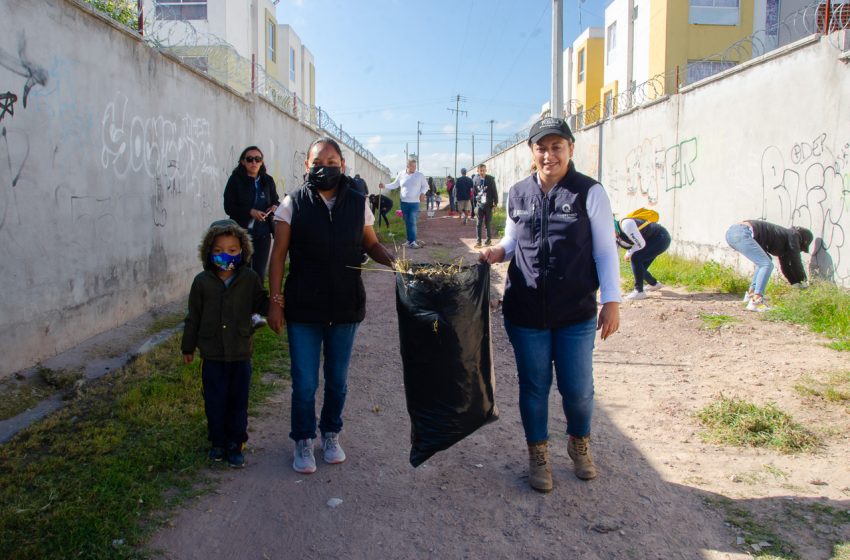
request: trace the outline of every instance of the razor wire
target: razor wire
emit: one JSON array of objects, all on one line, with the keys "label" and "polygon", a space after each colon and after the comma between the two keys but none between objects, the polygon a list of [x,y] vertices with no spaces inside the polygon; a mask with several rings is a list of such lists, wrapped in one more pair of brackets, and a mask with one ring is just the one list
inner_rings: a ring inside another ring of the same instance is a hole
[{"label": "razor wire", "polygon": [[143,39],[149,45],[159,51],[176,57],[186,64],[239,93],[249,92],[262,97],[282,111],[299,121],[333,137],[375,166],[385,175],[391,175],[391,171],[354,137],[341,129],[324,110],[307,102],[269,73],[265,67],[240,55],[234,46],[217,35],[199,30],[187,20],[145,20]]}]

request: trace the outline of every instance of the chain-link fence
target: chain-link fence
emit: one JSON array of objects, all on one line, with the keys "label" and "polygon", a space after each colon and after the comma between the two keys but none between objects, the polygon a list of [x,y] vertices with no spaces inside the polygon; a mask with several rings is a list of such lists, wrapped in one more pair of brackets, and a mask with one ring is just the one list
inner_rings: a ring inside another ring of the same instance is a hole
[{"label": "chain-link fence", "polygon": [[[779,47],[815,33],[826,35],[831,44],[840,50],[847,50],[847,36],[835,32],[850,29],[850,2],[832,2],[828,4],[823,0],[817,0],[760,31],[735,42],[721,52],[698,61],[690,61],[685,68],[676,68],[654,76],[642,83],[634,85],[616,95],[609,96],[590,107],[585,107],[576,99],[568,100],[564,106],[564,117],[574,130],[579,130],[619,113],[625,112],[673,93],[677,93],[680,87],[692,84],[764,54]],[[493,148],[494,155],[527,138],[529,128],[525,128]],[[540,118],[547,116],[545,111]]]}]

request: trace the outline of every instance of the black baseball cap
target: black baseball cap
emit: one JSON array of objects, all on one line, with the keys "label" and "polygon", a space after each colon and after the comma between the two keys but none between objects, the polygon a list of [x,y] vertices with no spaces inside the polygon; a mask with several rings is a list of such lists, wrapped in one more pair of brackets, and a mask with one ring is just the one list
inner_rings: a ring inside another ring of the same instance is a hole
[{"label": "black baseball cap", "polygon": [[568,125],[564,119],[552,117],[546,117],[537,121],[531,128],[529,133],[528,144],[534,144],[547,135],[554,134],[574,142],[575,139]]}]

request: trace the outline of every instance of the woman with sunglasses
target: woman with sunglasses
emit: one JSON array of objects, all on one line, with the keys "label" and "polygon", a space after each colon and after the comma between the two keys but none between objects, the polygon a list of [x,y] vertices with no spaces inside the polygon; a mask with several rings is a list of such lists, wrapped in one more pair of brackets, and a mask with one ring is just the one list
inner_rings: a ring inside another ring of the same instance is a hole
[{"label": "woman with sunglasses", "polygon": [[252,268],[259,276],[262,282],[265,278],[265,273],[271,245],[272,216],[280,203],[274,179],[267,174],[261,150],[255,146],[249,146],[243,150],[236,167],[233,170],[224,191],[224,210],[229,217],[248,231],[253,243],[254,253],[251,264]]}]

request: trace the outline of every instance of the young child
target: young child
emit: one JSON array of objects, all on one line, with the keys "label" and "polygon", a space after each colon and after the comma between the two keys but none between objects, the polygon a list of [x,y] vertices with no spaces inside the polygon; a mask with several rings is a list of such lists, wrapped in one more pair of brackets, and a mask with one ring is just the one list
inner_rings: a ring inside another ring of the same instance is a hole
[{"label": "young child", "polygon": [[247,436],[248,395],[252,371],[252,313],[267,314],[269,300],[258,275],[250,266],[253,247],[247,231],[231,220],[220,220],[212,223],[202,240],[199,251],[204,270],[195,277],[190,292],[181,348],[184,362],[193,362],[195,348],[200,349],[204,401],[211,447],[208,457],[216,462],[225,459],[235,469],[245,465],[243,451]]}]

